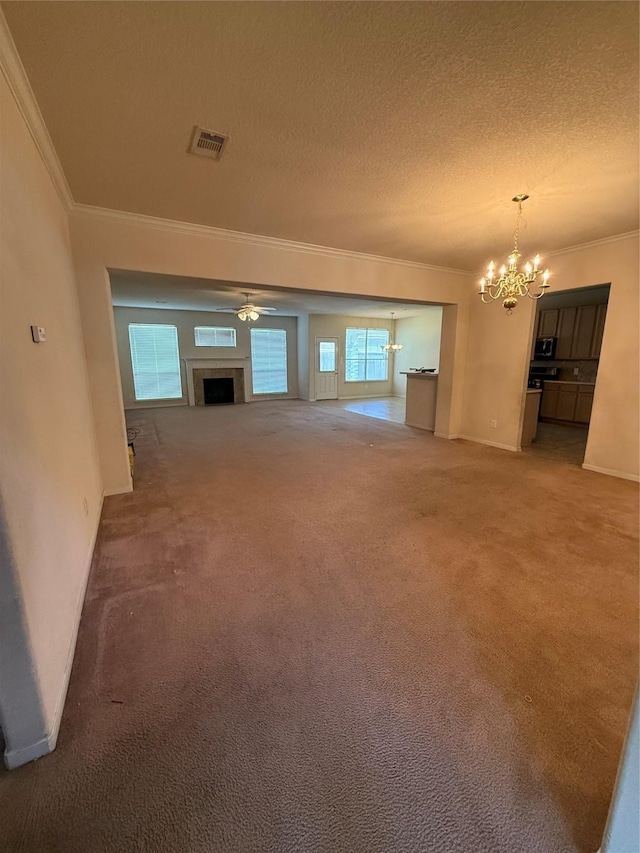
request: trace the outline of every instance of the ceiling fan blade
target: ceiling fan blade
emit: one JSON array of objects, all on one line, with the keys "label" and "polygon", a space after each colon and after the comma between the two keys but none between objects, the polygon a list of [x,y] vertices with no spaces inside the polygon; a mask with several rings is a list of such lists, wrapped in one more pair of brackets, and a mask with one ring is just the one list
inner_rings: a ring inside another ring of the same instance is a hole
[{"label": "ceiling fan blade", "polygon": [[266,312],[277,311],[277,309],[272,307],[258,306],[251,306],[255,311],[260,312]]}]

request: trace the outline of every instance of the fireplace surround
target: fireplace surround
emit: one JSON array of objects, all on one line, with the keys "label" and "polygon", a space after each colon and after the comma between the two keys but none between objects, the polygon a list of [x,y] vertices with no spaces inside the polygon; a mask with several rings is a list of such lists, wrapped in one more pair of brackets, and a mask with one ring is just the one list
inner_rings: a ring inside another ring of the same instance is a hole
[{"label": "fireplace surround", "polygon": [[228,402],[239,403],[246,402],[246,379],[245,374],[247,363],[247,359],[219,359],[215,360],[203,359],[185,359],[185,363],[187,383],[187,393],[189,405],[206,405],[204,383],[204,379],[229,379],[233,381],[233,400]]}]

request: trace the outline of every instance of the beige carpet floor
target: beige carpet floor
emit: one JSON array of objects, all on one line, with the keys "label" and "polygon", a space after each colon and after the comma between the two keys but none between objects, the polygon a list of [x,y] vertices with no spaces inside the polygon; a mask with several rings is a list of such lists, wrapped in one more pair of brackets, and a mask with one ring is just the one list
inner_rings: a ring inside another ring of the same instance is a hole
[{"label": "beige carpet floor", "polygon": [[16,771],[0,773],[0,844],[3,850],[72,853],[151,851],[251,853],[595,853],[600,842],[637,674],[637,486],[547,459],[434,438],[428,433],[328,406],[293,401],[212,408],[168,408],[130,414],[130,424],[138,426],[135,493],[106,500],[58,748],[54,754]]}]

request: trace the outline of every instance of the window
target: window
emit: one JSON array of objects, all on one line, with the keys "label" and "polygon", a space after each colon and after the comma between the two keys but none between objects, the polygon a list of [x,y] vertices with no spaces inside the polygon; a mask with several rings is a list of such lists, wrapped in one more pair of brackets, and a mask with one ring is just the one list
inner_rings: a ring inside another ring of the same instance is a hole
[{"label": "window", "polygon": [[388,379],[388,354],[382,349],[389,341],[389,331],[385,329],[369,328],[371,329],[347,328],[346,333],[345,366],[345,381],[349,382],[362,381],[384,381]]},{"label": "window", "polygon": [[194,327],[195,343],[196,346],[214,347],[236,347],[236,329],[231,327]]},{"label": "window", "polygon": [[287,354],[286,331],[279,329],[251,328],[251,337],[252,379],[254,395],[269,394],[282,394],[288,392],[287,371]]},{"label": "window", "polygon": [[336,371],[336,343],[333,341],[319,341],[318,346],[318,371],[322,373],[325,372],[330,372],[332,373]]},{"label": "window", "polygon": [[177,332],[176,326],[155,324],[129,324],[129,336],[135,395],[136,400],[178,399],[182,397],[182,389]]}]

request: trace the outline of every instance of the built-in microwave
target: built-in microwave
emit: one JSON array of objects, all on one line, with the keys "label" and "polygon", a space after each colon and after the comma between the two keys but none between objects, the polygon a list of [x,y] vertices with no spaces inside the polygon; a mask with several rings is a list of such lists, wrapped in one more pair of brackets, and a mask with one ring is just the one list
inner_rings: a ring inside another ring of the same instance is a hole
[{"label": "built-in microwave", "polygon": [[534,353],[534,359],[552,359],[555,357],[557,338],[555,337],[544,337],[536,339]]}]

